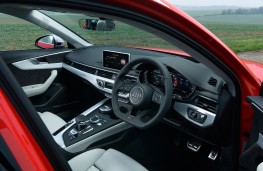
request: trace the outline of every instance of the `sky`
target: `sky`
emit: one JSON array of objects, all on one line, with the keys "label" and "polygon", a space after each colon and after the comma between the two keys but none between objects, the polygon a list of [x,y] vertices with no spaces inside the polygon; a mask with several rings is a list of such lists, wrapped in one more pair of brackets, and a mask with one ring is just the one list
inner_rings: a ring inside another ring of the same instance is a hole
[{"label": "sky", "polygon": [[224,6],[230,6],[247,7],[258,7],[263,6],[263,0],[167,0],[173,4],[177,5],[188,6],[209,6],[213,5]]}]

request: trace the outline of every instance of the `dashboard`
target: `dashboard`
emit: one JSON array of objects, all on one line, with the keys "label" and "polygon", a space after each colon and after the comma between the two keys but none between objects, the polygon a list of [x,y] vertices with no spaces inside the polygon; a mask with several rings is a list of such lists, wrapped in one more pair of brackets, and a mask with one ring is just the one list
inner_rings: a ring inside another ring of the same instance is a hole
[{"label": "dashboard", "polygon": [[[212,128],[217,127],[222,124],[219,118],[223,118],[227,113],[228,104],[230,97],[224,87],[225,82],[208,68],[193,58],[164,53],[155,51],[132,48],[100,46],[94,46],[74,51],[68,54],[64,60],[63,68],[75,75],[80,77],[95,87],[107,97],[111,98],[112,89],[114,85],[114,83],[122,64],[125,65],[127,61],[131,61],[138,58],[150,58],[158,61],[164,64],[170,73],[173,86],[173,103],[171,107],[172,111],[163,119],[171,124],[178,125],[194,131],[197,129],[202,129],[202,135],[206,132],[210,135],[213,130]],[[159,70],[146,64],[140,64],[127,74],[125,79],[135,82],[153,84],[161,90],[163,89],[163,77]],[[106,49],[109,52],[114,52],[110,54],[109,61],[105,64],[103,53]],[[126,103],[130,102],[127,100],[128,94],[123,94],[120,92],[119,97],[122,102]],[[113,61],[119,61],[118,65],[112,64],[117,67],[109,67],[109,64]],[[180,124],[176,123],[178,117],[179,115]],[[117,54],[118,58],[114,59],[111,58]]]}]

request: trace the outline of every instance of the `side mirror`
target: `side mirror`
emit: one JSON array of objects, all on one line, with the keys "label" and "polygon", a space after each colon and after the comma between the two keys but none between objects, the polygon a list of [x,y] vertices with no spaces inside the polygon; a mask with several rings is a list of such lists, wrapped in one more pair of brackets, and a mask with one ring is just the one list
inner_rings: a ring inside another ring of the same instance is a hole
[{"label": "side mirror", "polygon": [[115,24],[113,20],[107,19],[79,19],[79,24],[80,28],[88,30],[103,31],[113,31],[115,28]]},{"label": "side mirror", "polygon": [[39,38],[35,41],[35,46],[39,47],[40,48],[47,49],[51,49],[64,48],[65,46],[65,41],[59,37],[55,35],[51,34],[53,35],[46,35]]}]

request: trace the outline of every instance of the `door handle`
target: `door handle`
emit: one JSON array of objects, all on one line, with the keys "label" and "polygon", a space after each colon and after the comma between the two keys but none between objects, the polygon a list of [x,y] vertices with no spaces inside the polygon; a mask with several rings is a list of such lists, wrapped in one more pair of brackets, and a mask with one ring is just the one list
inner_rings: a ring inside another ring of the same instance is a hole
[{"label": "door handle", "polygon": [[22,70],[29,70],[46,69],[55,69],[62,68],[62,62],[60,63],[55,63],[41,62],[36,59],[32,59],[28,60],[30,59],[21,61],[13,63],[12,63],[14,66]]},{"label": "door handle", "polygon": [[43,62],[39,61],[36,57],[35,59],[31,59],[29,60],[31,63],[35,65],[48,64],[48,62]]},{"label": "door handle", "polygon": [[53,82],[57,76],[57,70],[52,70],[51,73],[50,77],[42,84],[36,84],[22,87],[22,88],[27,96],[28,97],[30,97],[42,94],[43,93],[48,89]]}]

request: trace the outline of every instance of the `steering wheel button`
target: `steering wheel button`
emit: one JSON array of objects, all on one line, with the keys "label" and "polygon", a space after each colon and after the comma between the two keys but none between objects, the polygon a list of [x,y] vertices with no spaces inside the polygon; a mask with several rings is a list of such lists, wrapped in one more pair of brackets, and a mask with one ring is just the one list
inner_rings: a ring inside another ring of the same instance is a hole
[{"label": "steering wheel button", "polygon": [[161,95],[159,93],[155,92],[154,93],[152,99],[154,102],[159,102],[160,98],[161,100]]}]

